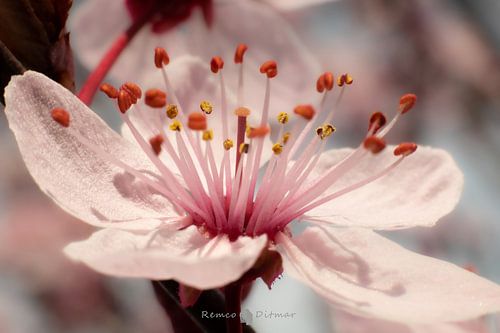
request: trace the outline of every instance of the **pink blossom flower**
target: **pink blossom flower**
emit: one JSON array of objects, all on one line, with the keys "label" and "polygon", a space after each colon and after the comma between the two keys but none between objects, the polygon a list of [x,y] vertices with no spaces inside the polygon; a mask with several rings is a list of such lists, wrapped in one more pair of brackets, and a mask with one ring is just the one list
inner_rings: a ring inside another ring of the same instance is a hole
[{"label": "pink blossom flower", "polygon": [[335,328],[335,332],[348,333],[363,333],[368,331],[386,333],[490,333],[483,318],[476,319],[464,322],[454,323],[422,324],[412,324],[408,325],[371,318],[365,318],[349,314],[345,312],[335,312],[333,318],[333,325]]},{"label": "pink blossom flower", "polygon": [[[274,61],[266,61],[260,66],[261,84],[266,86],[261,112],[246,107],[244,45],[239,45],[233,65],[216,56],[209,65],[195,57],[180,57],[167,66],[170,58],[162,48],[155,49],[155,63],[164,81],[165,92],[156,88],[143,93],[138,85],[128,82],[118,89],[104,84],[102,90],[117,102],[124,124],[123,137],[114,132],[86,106],[68,91],[39,73],[29,71],[12,79],[6,90],[6,114],[28,169],[42,190],[63,208],[82,220],[101,229],[86,240],[68,245],[65,250],[67,255],[102,273],[116,276],[155,279],[173,279],[200,290],[221,287],[240,279],[268,251],[279,251],[285,273],[303,282],[336,307],[360,315],[407,323],[427,323],[468,320],[500,309],[500,289],[497,285],[452,264],[411,252],[372,231],[433,225],[454,208],[462,190],[463,176],[450,156],[443,150],[406,143],[386,148],[385,136],[414,104],[417,98],[409,93],[402,97],[392,120],[388,124],[381,113],[372,114],[366,136],[358,148],[325,151],[327,142],[333,138],[335,110],[324,108],[326,100],[339,97],[353,79],[346,74],[334,79],[331,73],[324,73],[317,81],[316,105],[299,105],[294,110],[297,121],[291,126],[287,124],[291,115],[281,112],[275,121],[268,116],[275,105],[274,77],[282,71]],[[288,225],[298,219],[312,223],[299,235],[292,235]],[[268,122],[278,122],[279,131],[274,142],[270,141]],[[228,70],[239,73],[238,84],[224,79]],[[282,270],[276,266],[272,275],[264,277],[269,285]],[[312,129],[315,119],[323,119],[323,126]],[[261,171],[260,186],[256,186]]]},{"label": "pink blossom flower", "polygon": [[[162,82],[154,81],[154,72],[145,64],[149,62],[149,58],[144,56],[144,50],[151,50],[158,46],[175,46],[169,52],[173,59],[183,55],[194,55],[208,62],[214,54],[226,59],[232,58],[233,46],[241,42],[258,47],[246,59],[247,66],[256,69],[247,74],[245,85],[252,88],[247,91],[247,104],[253,108],[260,108],[259,103],[263,97],[258,69],[260,64],[271,58],[280,63],[281,74],[277,79],[277,86],[273,96],[279,97],[274,101],[277,110],[287,110],[292,108],[297,101],[308,101],[311,97],[309,86],[315,82],[306,81],[320,72],[320,68],[311,52],[301,42],[288,23],[269,5],[247,0],[239,1],[189,1],[185,3],[210,3],[210,25],[207,26],[207,8],[201,11],[194,7],[190,7],[189,15],[182,20],[174,20],[177,24],[175,29],[155,29],[154,23],[140,30],[111,69],[110,76],[118,82],[124,82],[132,79],[141,85],[157,85]],[[88,68],[94,69],[114,42],[134,22],[124,1],[87,0],[76,10],[71,24],[72,42],[79,60]],[[227,72],[226,79],[230,81],[237,81],[237,72]],[[304,5],[304,0],[286,0],[291,4],[296,3]]]}]

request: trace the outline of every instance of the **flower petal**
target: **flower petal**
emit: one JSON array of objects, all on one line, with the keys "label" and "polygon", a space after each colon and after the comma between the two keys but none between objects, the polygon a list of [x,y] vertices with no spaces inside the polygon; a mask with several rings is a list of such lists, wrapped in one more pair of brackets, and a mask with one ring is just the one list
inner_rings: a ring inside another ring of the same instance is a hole
[{"label": "flower petal", "polygon": [[335,0],[266,0],[264,1],[271,5],[280,10],[292,10],[303,9],[306,7],[323,4],[330,2],[332,2]]},{"label": "flower petal", "polygon": [[[343,226],[364,227],[380,230],[385,229],[397,229],[418,226],[433,226],[441,218],[453,210],[459,200],[463,186],[463,175],[449,154],[444,150],[427,147],[419,147],[415,153],[408,157],[394,170],[380,179],[322,205],[310,211],[304,216],[304,220],[325,222]],[[394,147],[388,147],[376,156],[371,155],[367,157],[329,189],[327,193],[332,193],[364,179],[376,173],[396,160],[392,153]],[[322,157],[323,161],[318,166],[315,175],[320,176],[328,168],[342,159],[353,150],[347,149],[329,151]]]},{"label": "flower petal", "polygon": [[160,230],[155,234],[140,234],[112,229],[107,229],[96,232],[87,240],[70,244],[65,249],[65,253],[73,259],[81,261],[95,270],[105,274],[122,277],[137,277],[157,280],[174,279],[191,287],[204,290],[219,287],[236,280],[252,267],[267,243],[267,236],[262,236],[257,238],[241,237],[231,243],[226,236],[220,236],[210,239],[201,234],[195,226],[191,226],[183,230],[176,230],[172,227]]},{"label": "flower petal", "polygon": [[335,311],[333,315],[333,324],[335,328],[335,332],[350,333],[380,332],[387,333],[487,333],[488,331],[484,318],[480,318],[464,322],[450,323],[442,323],[423,325],[406,325],[398,323],[371,318],[367,318],[353,315],[342,311]]},{"label": "flower petal", "polygon": [[[6,89],[6,106],[5,110],[9,124],[16,137],[23,158],[29,171],[42,190],[64,209],[84,221],[97,226],[116,226],[121,228],[144,229],[152,228],[162,223],[162,219],[178,216],[169,202],[143,182],[108,161],[77,141],[74,133],[78,133],[89,141],[138,170],[154,175],[154,171],[143,153],[108,127],[97,115],[83,104],[68,90],[39,73],[28,71],[23,75],[13,77]],[[64,108],[70,113],[71,123],[70,128],[63,128],[51,118],[51,110],[57,107]]]},{"label": "flower petal", "polygon": [[500,311],[500,287],[493,283],[450,263],[417,254],[407,250],[395,243],[369,230],[363,229],[331,229],[327,230],[317,227],[308,228],[300,235],[291,239],[281,233],[277,238],[283,258],[285,272],[305,283],[331,303],[349,312],[396,322],[411,323],[428,323],[469,320],[488,313]]}]

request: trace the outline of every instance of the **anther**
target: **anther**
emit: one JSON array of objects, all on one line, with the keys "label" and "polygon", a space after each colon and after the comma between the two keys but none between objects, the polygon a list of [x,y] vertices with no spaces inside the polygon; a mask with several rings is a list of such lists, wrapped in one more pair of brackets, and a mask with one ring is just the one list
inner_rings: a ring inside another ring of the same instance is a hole
[{"label": "anther", "polygon": [[316,88],[319,93],[321,93],[325,91],[325,90],[329,91],[333,89],[334,85],[334,78],[332,73],[330,72],[324,72],[318,79],[316,84]]},{"label": "anther", "polygon": [[206,130],[207,126],[207,122],[205,114],[201,112],[193,112],[189,114],[188,119],[188,125],[187,123],[188,128],[192,129],[193,130]]},{"label": "anther", "polygon": [[376,154],[380,152],[386,147],[386,143],[383,139],[376,136],[371,136],[369,137],[368,137],[364,140],[363,145],[366,149],[370,151],[374,154]]},{"label": "anther", "polygon": [[211,141],[213,138],[213,130],[211,129],[209,130],[205,130],[202,135],[202,139],[205,141]]},{"label": "anther", "polygon": [[244,55],[248,48],[246,44],[239,44],[236,49],[234,57],[234,61],[236,64],[244,62],[243,61],[243,59]]},{"label": "anther", "polygon": [[133,98],[133,102],[134,104],[138,101],[136,100],[139,99],[142,97],[142,93],[141,89],[137,84],[130,82],[126,82],[121,86],[121,90],[126,90]]},{"label": "anther", "polygon": [[224,65],[224,63],[223,59],[219,56],[214,56],[216,57],[213,57],[210,64],[211,68],[211,71],[214,73],[218,73],[218,71],[222,69]]},{"label": "anther", "polygon": [[323,124],[322,126],[317,128],[316,132],[319,137],[323,140],[328,137],[332,135],[335,131],[336,130],[334,126],[330,124]]},{"label": "anther", "polygon": [[414,106],[416,102],[417,98],[418,97],[414,94],[405,94],[400,98],[399,107],[400,105],[399,111],[402,115],[403,114],[411,110]]},{"label": "anther", "polygon": [[207,114],[211,114],[213,110],[213,107],[211,103],[205,100],[200,103],[200,108],[203,112]]},{"label": "anther", "polygon": [[373,132],[371,133],[374,134],[382,127],[386,124],[386,119],[385,115],[382,112],[378,111],[372,114],[369,120],[369,125],[368,130]]},{"label": "anther", "polygon": [[277,76],[278,71],[277,70],[277,64],[276,62],[272,60],[268,60],[261,65],[260,69],[260,73],[266,74],[268,78],[273,78],[276,76]]},{"label": "anther", "polygon": [[161,68],[164,66],[168,65],[170,60],[168,55],[165,49],[160,47],[156,47],[158,48],[155,48],[154,61],[155,65],[157,68]]},{"label": "anther", "polygon": [[233,141],[231,139],[227,139],[223,142],[223,146],[225,150],[230,150],[234,145]]},{"label": "anther", "polygon": [[239,150],[240,154],[246,153],[244,154],[248,153],[249,148],[249,144],[245,143],[242,143],[239,148]]},{"label": "anther", "polygon": [[275,155],[278,155],[282,153],[283,149],[283,145],[279,143],[277,143],[272,146],[272,149]]},{"label": "anther", "polygon": [[283,144],[286,144],[288,141],[291,135],[291,133],[289,132],[285,132],[283,135],[282,140]]},{"label": "anther", "polygon": [[159,134],[149,139],[149,142],[154,153],[158,156],[161,152],[161,145],[163,144],[164,140],[163,136]]},{"label": "anther", "polygon": [[263,126],[259,127],[254,127],[256,128],[250,127],[248,128],[247,135],[248,138],[258,138],[263,137],[268,134],[270,130],[268,126]]},{"label": "anther", "polygon": [[118,96],[118,90],[113,86],[107,83],[103,83],[100,87],[100,91],[101,91],[106,94],[109,98],[116,99]]},{"label": "anther", "polygon": [[288,113],[284,112],[280,112],[277,117],[278,122],[282,124],[286,124],[289,120],[289,117]]},{"label": "anther", "polygon": [[405,143],[400,143],[394,150],[394,155],[397,156],[401,156],[401,155],[405,157],[413,153],[417,150],[417,144],[416,144],[412,142],[403,142]]},{"label": "anther", "polygon": [[177,120],[173,120],[173,121],[170,125],[170,127],[169,125],[170,130],[175,131],[179,131],[180,133],[182,126],[181,122]]},{"label": "anther", "polygon": [[69,113],[65,110],[61,108],[54,108],[51,112],[52,119],[62,126],[67,128],[68,126],[69,128],[70,121],[70,117]]},{"label": "anther", "polygon": [[249,109],[245,107],[237,107],[239,108],[235,109],[234,114],[238,116],[239,117],[245,117],[249,116],[251,112],[250,109]]},{"label": "anther", "polygon": [[173,119],[177,116],[179,112],[177,106],[174,104],[168,104],[166,108],[166,114],[169,119]]},{"label": "anther", "polygon": [[146,91],[145,96],[145,104],[153,108],[162,108],[166,105],[167,99],[166,93],[158,89],[150,89]]},{"label": "anther", "polygon": [[131,107],[132,103],[132,98],[129,93],[125,90],[120,90],[118,96],[117,100],[118,102],[118,106],[121,113],[124,113]]},{"label": "anther", "polygon": [[299,105],[294,108],[294,113],[301,116],[307,120],[311,120],[314,116],[315,115],[315,111],[312,105]]},{"label": "anther", "polygon": [[342,75],[338,77],[337,81],[337,85],[340,87],[344,86],[345,84],[350,85],[353,83],[353,78],[349,75],[351,74],[345,73],[347,74],[342,74]]}]

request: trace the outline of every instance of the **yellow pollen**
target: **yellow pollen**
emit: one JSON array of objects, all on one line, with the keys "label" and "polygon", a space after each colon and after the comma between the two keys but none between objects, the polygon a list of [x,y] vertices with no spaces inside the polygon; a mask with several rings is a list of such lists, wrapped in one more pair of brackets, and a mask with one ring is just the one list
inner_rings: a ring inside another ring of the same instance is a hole
[{"label": "yellow pollen", "polygon": [[202,139],[205,141],[211,141],[213,138],[213,130],[211,129],[209,130],[205,130],[202,135]]},{"label": "yellow pollen", "polygon": [[282,138],[283,145],[284,143],[285,145],[288,141],[291,135],[291,133],[289,132],[285,132]]},{"label": "yellow pollen", "polygon": [[279,143],[277,143],[272,146],[272,148],[273,152],[277,155],[281,154],[283,150],[283,145]]},{"label": "yellow pollen", "polygon": [[239,148],[240,153],[248,153],[249,148],[249,144],[245,143],[242,143]]},{"label": "yellow pollen", "polygon": [[178,109],[176,105],[174,104],[168,104],[166,108],[166,114],[169,119],[174,119],[178,114]]},{"label": "yellow pollen", "polygon": [[225,150],[230,150],[234,145],[233,141],[231,139],[227,139],[223,142],[223,146]]},{"label": "yellow pollen", "polygon": [[316,132],[317,134],[322,140],[332,135],[335,131],[336,130],[335,127],[330,124],[325,124],[320,127],[317,128]]},{"label": "yellow pollen", "polygon": [[353,79],[351,75],[350,77],[350,74],[346,74],[345,81],[345,82],[347,85],[351,85],[353,83]]},{"label": "yellow pollen", "polygon": [[207,114],[211,114],[213,111],[213,107],[211,103],[205,100],[200,103],[200,108],[203,112]]},{"label": "yellow pollen", "polygon": [[182,125],[180,121],[176,120],[174,120],[170,125],[170,127],[169,125],[170,130],[175,131],[180,131],[182,127]]},{"label": "yellow pollen", "polygon": [[289,117],[287,113],[286,112],[282,112],[278,114],[277,119],[279,123],[284,124],[285,124],[289,121]]}]

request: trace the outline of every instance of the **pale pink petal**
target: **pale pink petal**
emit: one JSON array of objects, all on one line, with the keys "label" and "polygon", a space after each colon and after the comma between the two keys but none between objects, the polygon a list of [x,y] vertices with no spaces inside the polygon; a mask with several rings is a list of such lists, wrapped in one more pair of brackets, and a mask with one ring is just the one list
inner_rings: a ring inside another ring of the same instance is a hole
[{"label": "pale pink petal", "polygon": [[493,283],[450,263],[417,254],[407,250],[395,243],[369,230],[363,229],[324,229],[317,227],[306,228],[302,234],[291,239],[281,233],[277,238],[280,250],[283,255],[285,272],[308,285],[332,304],[350,312],[396,322],[421,324],[469,320],[485,314],[500,311],[500,287]]},{"label": "pale pink petal", "polygon": [[[84,221],[97,226],[113,226],[136,229],[148,229],[160,224],[162,219],[177,216],[169,202],[147,185],[130,174],[111,164],[78,142],[73,134],[78,132],[94,144],[137,169],[154,175],[154,170],[143,153],[108,127],[99,117],[82,103],[68,90],[39,73],[29,71],[21,76],[14,76],[6,89],[5,97],[6,103],[5,110],[9,124],[16,137],[22,156],[29,171],[42,190],[64,209]],[[62,107],[70,113],[71,123],[69,128],[63,128],[51,118],[51,110],[56,107]]]},{"label": "pale pink petal", "polygon": [[[453,210],[459,200],[463,186],[463,176],[451,156],[444,150],[427,147],[419,147],[417,151],[410,156],[388,175],[367,185],[322,205],[308,212],[304,220],[326,222],[343,226],[365,227],[375,229],[392,229],[407,228],[417,226],[433,226],[439,219]],[[364,179],[376,173],[396,160],[393,154],[394,147],[388,146],[383,152],[375,156],[371,155],[367,157],[329,189],[327,193],[331,193]],[[332,165],[338,162],[353,150],[347,149],[340,149],[325,153],[315,173],[311,178],[321,175]]]},{"label": "pale pink petal", "polygon": [[284,11],[291,10],[304,9],[304,8],[316,5],[324,4],[330,2],[337,1],[335,0],[261,0],[262,2],[266,2],[271,5],[280,10],[286,10]]},{"label": "pale pink petal", "polygon": [[370,332],[393,333],[487,333],[489,332],[485,323],[485,318],[480,318],[464,322],[452,323],[442,323],[423,325],[406,325],[399,323],[387,321],[371,318],[367,318],[354,315],[341,311],[333,311],[332,319],[335,332],[348,333],[361,333]]},{"label": "pale pink petal", "polygon": [[112,229],[106,229],[95,233],[87,240],[70,244],[65,249],[66,254],[75,260],[79,260],[94,269],[105,274],[122,277],[137,277],[157,280],[174,279],[186,285],[199,289],[209,289],[223,286],[238,279],[254,264],[267,242],[267,236],[262,236],[257,238],[241,237],[231,243],[226,236],[220,236],[210,239],[201,234],[194,225],[183,230],[172,230],[172,228],[158,231],[155,235],[134,233]]}]

